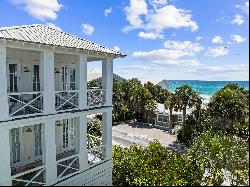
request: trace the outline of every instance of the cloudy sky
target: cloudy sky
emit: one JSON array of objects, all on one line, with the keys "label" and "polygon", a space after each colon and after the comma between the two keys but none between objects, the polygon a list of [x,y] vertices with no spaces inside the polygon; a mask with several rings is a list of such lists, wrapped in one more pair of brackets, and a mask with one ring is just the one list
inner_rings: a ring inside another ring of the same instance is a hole
[{"label": "cloudy sky", "polygon": [[[61,30],[121,51],[129,56],[125,58],[115,60],[114,65],[114,72],[126,78],[132,78],[136,77],[142,80],[149,80],[156,83],[163,79],[176,80],[249,80],[248,71],[249,73],[249,1],[245,0],[72,0],[1,0],[0,5],[0,26],[6,26],[35,24],[39,23],[46,24]],[[100,65],[92,64],[91,68],[96,74],[100,69]]]}]

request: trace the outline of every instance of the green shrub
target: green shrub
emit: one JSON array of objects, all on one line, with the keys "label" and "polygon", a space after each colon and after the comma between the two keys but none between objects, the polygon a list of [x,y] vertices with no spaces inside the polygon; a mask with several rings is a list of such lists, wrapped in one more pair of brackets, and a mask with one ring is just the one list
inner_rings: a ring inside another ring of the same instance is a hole
[{"label": "green shrub", "polygon": [[172,185],[170,186],[198,185],[202,178],[202,174],[199,170],[195,164],[190,158],[180,154],[172,151],[167,148],[162,146],[158,141],[152,141],[149,146],[145,148],[133,145],[129,148],[123,148],[119,146],[115,145],[113,148],[113,185],[138,186],[157,186]]}]

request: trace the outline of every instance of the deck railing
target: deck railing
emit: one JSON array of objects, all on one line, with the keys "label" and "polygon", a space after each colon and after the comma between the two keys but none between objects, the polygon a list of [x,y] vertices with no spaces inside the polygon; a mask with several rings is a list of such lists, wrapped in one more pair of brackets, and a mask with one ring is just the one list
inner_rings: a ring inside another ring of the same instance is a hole
[{"label": "deck railing", "polygon": [[55,94],[55,107],[56,111],[62,111],[68,110],[77,109],[79,105],[78,103],[79,101],[78,96],[79,98],[79,91],[77,90],[71,90],[69,91],[56,91]]},{"label": "deck railing", "polygon": [[46,185],[45,174],[46,171],[45,166],[41,166],[21,173],[19,173],[11,177],[12,179],[12,186],[42,186]]},{"label": "deck railing", "polygon": [[106,104],[106,93],[107,93],[106,89],[88,89],[87,94],[87,104],[89,108],[94,107],[102,106]]},{"label": "deck railing", "polygon": [[57,176],[59,181],[63,180],[74,175],[79,173],[80,169],[79,164],[79,155],[74,155],[69,157],[68,157],[57,161]]},{"label": "deck railing", "polygon": [[43,107],[43,93],[41,92],[24,92],[20,93],[10,93],[8,94],[9,110],[9,117],[13,117],[25,115],[27,116],[36,114],[43,113],[44,112]]},{"label": "deck railing", "polygon": [[102,146],[95,147],[91,149],[88,150],[88,162],[89,166],[94,166],[92,165],[98,164],[103,161],[105,160],[105,156],[106,146],[104,145],[100,145]]}]

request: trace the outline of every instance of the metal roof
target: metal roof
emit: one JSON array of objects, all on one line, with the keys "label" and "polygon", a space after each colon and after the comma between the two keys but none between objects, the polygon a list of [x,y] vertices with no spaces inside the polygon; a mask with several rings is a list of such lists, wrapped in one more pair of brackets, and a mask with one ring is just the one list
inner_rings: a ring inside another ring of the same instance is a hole
[{"label": "metal roof", "polygon": [[3,38],[9,40],[16,40],[26,42],[43,44],[56,46],[74,48],[79,49],[104,53],[111,54],[119,57],[123,57],[127,55],[121,53],[121,52],[105,47],[96,43],[88,41],[79,37],[60,31],[47,25],[39,24],[35,24],[33,25],[28,25],[8,27],[0,27],[0,39]]}]

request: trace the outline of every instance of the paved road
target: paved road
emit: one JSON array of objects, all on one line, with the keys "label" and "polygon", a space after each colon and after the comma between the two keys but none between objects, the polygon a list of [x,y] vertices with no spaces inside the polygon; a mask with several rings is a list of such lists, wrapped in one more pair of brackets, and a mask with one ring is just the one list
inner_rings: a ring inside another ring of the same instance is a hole
[{"label": "paved road", "polygon": [[[116,131],[118,130],[114,130],[113,129],[112,134],[113,145],[117,144],[123,147],[128,147],[132,145],[132,144],[136,144],[140,146],[146,147],[153,139],[150,139],[145,136],[141,135],[139,136],[135,136],[127,133]],[[181,153],[184,154],[186,153],[186,150],[182,147],[173,142],[169,142],[167,143],[161,142],[161,144],[173,150]]]}]

